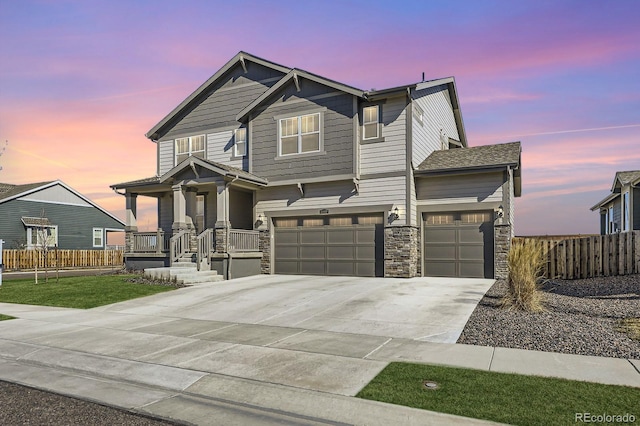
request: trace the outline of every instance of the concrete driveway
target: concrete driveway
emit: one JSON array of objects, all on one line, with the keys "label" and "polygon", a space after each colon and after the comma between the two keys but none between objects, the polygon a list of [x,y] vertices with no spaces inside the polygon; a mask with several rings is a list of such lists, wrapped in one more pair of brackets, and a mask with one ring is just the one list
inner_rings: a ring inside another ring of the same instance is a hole
[{"label": "concrete driveway", "polygon": [[[298,389],[298,397],[318,401],[317,391],[334,398],[353,396],[384,368],[388,361],[410,358],[419,361],[421,352],[441,352],[444,358],[452,346],[437,344],[455,342],[477,303],[494,280],[429,278],[407,279],[262,275],[192,287],[88,310],[82,310],[0,304],[0,311],[21,319],[0,322],[0,378],[97,400],[103,403],[169,416],[176,412],[176,391],[199,397],[233,399],[228,392],[246,401],[246,394],[263,389],[266,395],[284,391],[291,402],[293,388]],[[362,401],[348,403],[364,405],[361,414],[378,412]],[[187,420],[199,423],[191,414],[185,414]]]}]

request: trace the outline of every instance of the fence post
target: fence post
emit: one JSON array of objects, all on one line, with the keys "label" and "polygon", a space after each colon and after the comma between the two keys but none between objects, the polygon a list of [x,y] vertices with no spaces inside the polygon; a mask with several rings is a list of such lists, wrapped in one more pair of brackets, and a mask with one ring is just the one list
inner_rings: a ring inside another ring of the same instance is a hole
[{"label": "fence post", "polygon": [[4,242],[1,238],[0,241],[0,288],[2,285],[2,278],[4,266],[3,261],[3,244]]}]

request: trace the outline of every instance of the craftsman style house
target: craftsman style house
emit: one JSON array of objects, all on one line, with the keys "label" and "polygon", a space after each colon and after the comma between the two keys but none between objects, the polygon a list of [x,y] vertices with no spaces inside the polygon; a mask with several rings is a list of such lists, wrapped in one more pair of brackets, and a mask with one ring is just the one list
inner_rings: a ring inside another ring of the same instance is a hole
[{"label": "craftsman style house", "polygon": [[603,235],[636,230],[640,230],[640,170],[634,171],[621,171],[616,173],[612,186],[610,194],[590,209],[593,211],[600,211],[600,234]]},{"label": "craftsman style house", "polygon": [[124,232],[124,223],[119,219],[61,181],[54,181],[15,185],[17,184],[0,183],[0,239],[5,240],[5,248],[23,248],[32,249],[46,245],[51,247],[55,246],[61,249],[87,249],[100,250],[106,248],[108,232]]},{"label": "craftsman style house", "polygon": [[[146,134],[157,146],[157,175],[111,186],[126,197],[127,216],[126,261],[132,269],[167,265],[190,258],[200,266],[236,276],[258,273],[410,277],[418,276],[503,277],[506,273],[506,254],[513,234],[514,198],[521,195],[520,142],[468,148],[454,78],[445,78],[381,90],[364,91],[296,68],[288,68],[241,51]],[[156,197],[158,204],[158,232],[136,232],[136,197]]]}]

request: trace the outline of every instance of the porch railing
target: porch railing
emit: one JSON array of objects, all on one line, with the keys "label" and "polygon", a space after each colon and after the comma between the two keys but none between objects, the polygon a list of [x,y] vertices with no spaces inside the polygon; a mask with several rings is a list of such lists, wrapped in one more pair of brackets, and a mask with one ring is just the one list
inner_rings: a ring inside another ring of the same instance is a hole
[{"label": "porch railing", "polygon": [[170,260],[172,264],[178,260],[185,253],[189,252],[190,244],[190,233],[187,231],[180,231],[179,233],[171,237],[170,242]]},{"label": "porch railing", "polygon": [[207,229],[197,236],[197,269],[200,270],[202,261],[205,260],[209,263],[210,254],[213,250],[215,245],[215,235],[213,229]]},{"label": "porch railing", "polygon": [[259,231],[232,229],[229,232],[229,252],[255,252],[259,251]]},{"label": "porch railing", "polygon": [[165,237],[165,231],[159,230],[155,232],[137,232],[133,234],[133,252],[154,253],[160,253],[168,250],[168,238]]}]

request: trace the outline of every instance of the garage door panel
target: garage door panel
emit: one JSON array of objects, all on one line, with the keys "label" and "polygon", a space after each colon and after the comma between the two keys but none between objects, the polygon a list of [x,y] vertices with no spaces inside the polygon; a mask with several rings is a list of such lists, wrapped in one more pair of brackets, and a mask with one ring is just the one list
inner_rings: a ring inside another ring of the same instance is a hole
[{"label": "garage door panel", "polygon": [[276,244],[298,244],[298,240],[299,232],[295,229],[279,229],[276,238]]},{"label": "garage door panel", "polygon": [[356,246],[355,249],[355,258],[358,260],[368,260],[375,259],[376,257],[376,247],[374,246]]},{"label": "garage door panel", "polygon": [[456,230],[451,228],[440,228],[435,227],[431,228],[427,228],[425,231],[425,240],[434,243],[445,243],[454,244],[456,241]]},{"label": "garage door panel", "polygon": [[355,242],[358,244],[369,243],[369,244],[373,243],[376,239],[377,235],[376,228],[372,227],[368,229],[355,229]]},{"label": "garage door panel", "polygon": [[460,277],[467,278],[472,278],[483,277],[485,272],[484,261],[477,262],[460,262]]},{"label": "garage door panel", "polygon": [[457,276],[456,263],[455,261],[425,261],[425,275],[439,277],[453,277]]},{"label": "garage door panel", "polygon": [[299,273],[309,275],[325,275],[325,260],[305,260],[303,259],[299,261]]},{"label": "garage door panel", "polygon": [[335,261],[327,263],[327,275],[339,276],[342,275],[351,276],[355,275],[354,264],[353,262]]},{"label": "garage door panel", "polygon": [[327,245],[326,248],[326,255],[327,259],[340,261],[341,260],[346,260],[351,261],[355,260],[355,248],[352,246],[335,246]]},{"label": "garage door panel", "polygon": [[299,238],[300,244],[325,244],[325,231],[321,229],[301,229],[300,231]]},{"label": "garage door panel", "polygon": [[353,245],[355,238],[355,232],[351,229],[345,227],[342,229],[332,229],[326,230],[326,238],[328,244],[338,244]]},{"label": "garage door panel", "polygon": [[459,236],[458,243],[483,243],[484,239],[483,234],[477,226],[472,225],[470,226],[461,226],[458,231],[459,232]]},{"label": "garage door panel", "polygon": [[485,249],[484,244],[479,245],[459,245],[459,259],[462,261],[467,261],[478,260],[483,262],[485,253]]},{"label": "garage door panel", "polygon": [[276,257],[280,259],[297,259],[299,256],[298,245],[294,246],[276,245],[274,252]]},{"label": "garage door panel", "polygon": [[291,261],[283,260],[279,260],[275,265],[274,272],[277,274],[299,274],[298,267],[298,260]]},{"label": "garage door panel", "polygon": [[456,247],[449,245],[441,245],[428,245],[425,249],[425,258],[432,260],[456,260]]},{"label": "garage door panel", "polygon": [[320,260],[324,259],[325,255],[325,245],[301,245],[299,248],[299,256],[301,259]]},{"label": "garage door panel", "polygon": [[377,267],[375,262],[359,262],[355,264],[355,276],[372,277],[379,276],[381,273],[379,268]]}]

